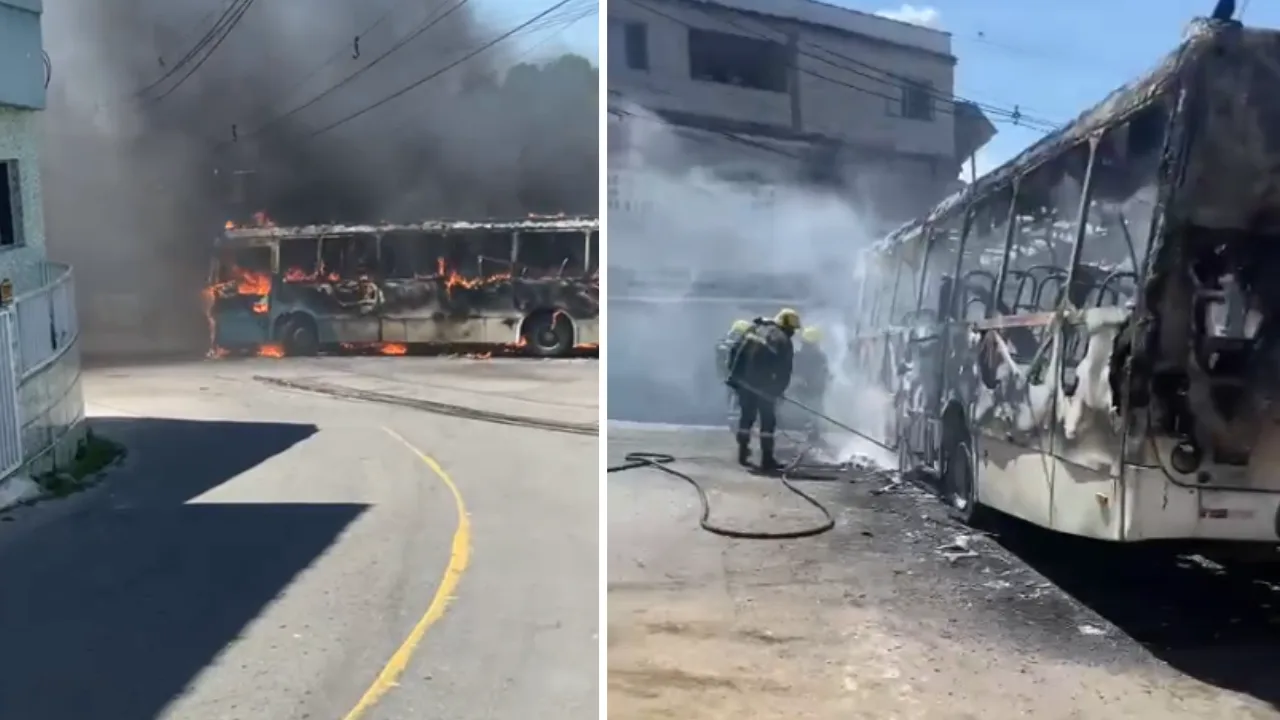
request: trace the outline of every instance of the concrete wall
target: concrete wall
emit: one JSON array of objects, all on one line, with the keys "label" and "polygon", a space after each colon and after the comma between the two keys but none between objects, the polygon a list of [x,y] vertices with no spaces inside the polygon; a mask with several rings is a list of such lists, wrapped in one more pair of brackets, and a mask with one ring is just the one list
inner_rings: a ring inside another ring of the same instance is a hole
[{"label": "concrete wall", "polygon": [[42,9],[42,0],[0,0],[0,104],[31,109],[39,109],[45,107],[45,84],[46,70],[42,53],[41,17]]},{"label": "concrete wall", "polygon": [[[955,143],[952,118],[948,108],[939,108],[931,121],[902,119],[899,115],[900,81],[875,70],[880,68],[895,76],[930,82],[939,94],[947,98],[954,90],[954,59],[949,53],[949,35],[911,26],[911,32],[927,35],[933,42],[908,45],[919,39],[908,33],[879,32],[903,24],[875,17],[885,28],[867,26],[867,34],[857,35],[829,30],[796,21],[763,18],[713,6],[693,0],[645,0],[661,15],[629,2],[609,5],[609,85],[648,107],[779,126],[887,150],[952,157]],[[795,63],[801,70],[792,90],[799,98],[799,127],[794,121],[791,95],[694,80],[689,75],[689,27],[786,42],[793,37],[801,50]],[[649,71],[630,70],[622,59],[623,45],[617,24],[628,21],[644,22],[647,26]],[[813,46],[836,52],[845,58],[829,56]],[[830,57],[834,66],[810,56]],[[832,82],[814,76],[808,70],[836,81]]]},{"label": "concrete wall", "polygon": [[19,294],[38,287],[45,279],[41,263],[46,255],[44,214],[43,214],[38,147],[39,112],[0,104],[0,161],[16,161],[18,166],[23,237],[23,245],[16,247],[0,248],[0,278],[11,278]]},{"label": "concrete wall", "polygon": [[81,387],[80,347],[78,339],[62,351],[58,358],[23,380],[19,387],[19,404],[22,421],[22,442],[25,462],[24,472],[30,475],[68,469],[85,434],[84,405]]}]

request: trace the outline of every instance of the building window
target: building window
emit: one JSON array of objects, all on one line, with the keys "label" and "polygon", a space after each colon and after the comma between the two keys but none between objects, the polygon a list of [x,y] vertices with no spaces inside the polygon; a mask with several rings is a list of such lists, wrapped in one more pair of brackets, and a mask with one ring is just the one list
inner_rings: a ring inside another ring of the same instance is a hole
[{"label": "building window", "polygon": [[17,160],[0,161],[0,247],[10,247],[22,244],[22,223],[20,185]]},{"label": "building window", "polygon": [[609,20],[609,29],[608,46],[611,58],[610,66],[624,66],[630,70],[649,71],[649,60],[647,30],[647,25],[641,22]]},{"label": "building window", "polygon": [[647,34],[647,27],[644,23],[636,22],[627,22],[623,24],[624,32],[624,48],[626,64],[629,69],[643,71],[649,71],[649,60]]},{"label": "building window", "polygon": [[933,120],[934,112],[933,102],[934,96],[934,91],[931,83],[924,81],[908,81],[903,84],[899,109],[899,115],[906,119],[929,121]]},{"label": "building window", "polygon": [[695,80],[725,84],[780,93],[787,93],[790,66],[788,46],[780,43],[730,34],[690,28],[688,39],[691,77]]}]

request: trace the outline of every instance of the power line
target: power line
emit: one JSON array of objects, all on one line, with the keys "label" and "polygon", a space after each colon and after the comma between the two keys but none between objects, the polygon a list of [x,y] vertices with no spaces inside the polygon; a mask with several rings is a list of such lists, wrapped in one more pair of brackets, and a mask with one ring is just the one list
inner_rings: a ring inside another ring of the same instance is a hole
[{"label": "power line", "polygon": [[584,19],[598,14],[598,4],[593,2],[591,7],[585,9],[575,16],[561,21],[557,29],[545,37],[524,50],[521,54],[514,59],[514,62],[521,62],[526,58],[530,57],[535,51],[561,35],[571,26]]},{"label": "power line", "polygon": [[[179,72],[209,44],[233,17],[235,13],[254,0],[231,0],[224,9],[221,15],[212,27],[201,37],[199,41],[190,49],[168,70],[159,78],[135,92],[133,97],[140,97],[159,86]],[[206,15],[206,19],[210,16]]]},{"label": "power line", "polygon": [[[192,27],[189,31],[185,33],[176,41],[176,45],[181,46],[186,45],[196,34],[198,28],[207,24],[213,17],[219,13],[219,8],[214,6],[196,23]],[[222,6],[222,11],[226,11],[228,7],[234,4],[238,0],[227,0],[221,4]]]},{"label": "power line", "polygon": [[[353,36],[352,47],[353,59],[359,59],[359,43],[361,39],[367,36],[376,29],[404,4],[406,0],[393,0],[389,8],[379,15],[375,21]],[[348,49],[344,46],[315,67],[286,94],[281,97],[288,99],[302,88],[320,72],[348,54]]]},{"label": "power line", "polygon": [[286,112],[271,119],[246,135],[240,135],[239,139],[256,136],[309,108],[346,85],[413,40],[430,30],[452,14],[467,4],[470,0],[459,0],[441,14],[433,18],[428,18],[411,33],[365,65],[304,103]]},{"label": "power line", "polygon": [[523,31],[570,2],[570,0],[559,0],[559,1],[524,23],[473,50],[457,60],[366,107],[348,115],[313,132],[311,136],[317,136],[357,118],[402,96],[451,70],[505,40]]},{"label": "power line", "polygon": [[[954,114],[952,108],[957,103],[971,104],[995,115],[991,119],[997,122],[1003,121],[1044,131],[1055,129],[1057,125],[1049,121],[1026,116],[1016,106],[1012,110],[976,102],[954,95],[931,90],[931,98],[944,100],[947,104],[934,108],[942,114]],[[797,53],[836,68],[877,82],[896,86],[900,84],[919,84],[916,80],[900,77],[891,72],[846,56],[813,43],[809,42],[812,47],[852,63],[880,73],[886,77],[897,79],[899,83],[893,83],[854,68],[839,64],[828,58],[797,48]],[[900,97],[880,92],[831,77],[792,62],[789,67],[807,75],[866,94],[895,102],[900,101]],[[776,42],[774,38],[729,19],[717,16],[699,7],[698,11],[713,20],[727,24],[760,39]],[[689,28],[698,29],[686,21],[662,11],[638,0],[628,0],[633,4],[649,12]]]},{"label": "power line", "polygon": [[207,62],[235,28],[256,0],[244,0],[238,12],[228,23],[225,29],[208,50],[190,70],[173,85],[153,100],[157,102],[167,97],[180,87]]},{"label": "power line", "polygon": [[[523,29],[519,34],[528,35],[543,29],[556,28],[555,32],[535,43],[510,60],[510,67],[521,63],[537,49],[559,35],[571,25],[587,17],[598,14],[599,4],[594,0],[574,0],[571,4]],[[417,118],[411,115],[403,122],[397,122],[389,128],[385,132],[398,132]]]},{"label": "power line", "polygon": [[[696,128],[697,130],[719,136],[738,144],[762,150],[798,161],[804,161],[803,157],[794,153],[753,140],[731,132],[713,129]],[[607,112],[617,117],[628,117],[668,126],[663,120],[645,115],[640,115],[615,107],[610,107]]]}]

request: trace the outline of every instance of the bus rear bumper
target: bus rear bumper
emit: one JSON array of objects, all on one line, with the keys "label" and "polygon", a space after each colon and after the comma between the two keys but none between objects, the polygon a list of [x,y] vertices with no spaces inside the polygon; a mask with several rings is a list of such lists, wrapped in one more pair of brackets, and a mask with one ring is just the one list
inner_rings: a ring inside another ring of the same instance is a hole
[{"label": "bus rear bumper", "polygon": [[1176,483],[1158,468],[1131,467],[1126,471],[1125,513],[1126,519],[1124,537],[1126,541],[1157,540],[1195,540],[1273,543],[1280,542],[1280,492],[1196,487]]}]

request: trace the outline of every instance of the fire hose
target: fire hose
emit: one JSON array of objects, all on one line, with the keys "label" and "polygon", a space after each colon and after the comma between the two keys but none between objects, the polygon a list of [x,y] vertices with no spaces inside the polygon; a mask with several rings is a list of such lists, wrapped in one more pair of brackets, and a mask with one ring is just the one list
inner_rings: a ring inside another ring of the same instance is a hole
[{"label": "fire hose", "polygon": [[[828,481],[839,478],[832,475],[847,469],[843,464],[823,463],[804,463],[805,458],[814,443],[805,443],[798,455],[776,475],[785,488],[819,511],[825,519],[819,525],[787,531],[757,531],[733,529],[710,522],[711,506],[709,496],[701,482],[689,475],[669,467],[680,459],[670,454],[645,451],[635,451],[625,455],[623,463],[606,467],[606,473],[612,473],[644,468],[648,468],[662,472],[690,484],[697,494],[700,505],[699,527],[712,534],[735,539],[768,540],[785,540],[812,537],[826,533],[835,527],[835,516],[822,502],[795,485],[796,481]],[[783,394],[780,399],[791,403],[817,418],[882,447],[884,444]],[[746,390],[762,397],[765,393],[746,385]]]}]

